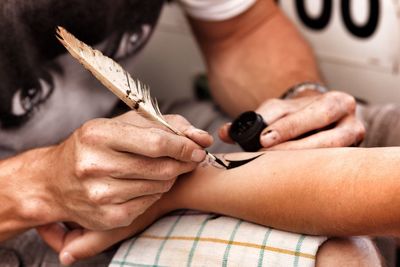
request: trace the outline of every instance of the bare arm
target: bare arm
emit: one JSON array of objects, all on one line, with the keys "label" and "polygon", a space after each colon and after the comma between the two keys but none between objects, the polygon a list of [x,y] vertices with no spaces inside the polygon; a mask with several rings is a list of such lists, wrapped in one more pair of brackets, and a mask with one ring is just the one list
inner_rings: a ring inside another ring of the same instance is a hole
[{"label": "bare arm", "polygon": [[[104,232],[77,230],[70,232],[54,233],[52,229],[43,229],[44,237],[63,256],[67,252],[76,259],[86,258],[100,252],[115,243],[139,232],[165,213],[177,209],[186,208],[223,214],[279,229],[308,234],[338,236],[363,235],[400,235],[400,198],[398,193],[400,189],[400,148],[375,148],[371,149],[349,148],[333,149],[303,150],[289,152],[281,151],[268,152],[246,165],[226,171],[206,165],[200,166],[193,172],[180,177],[170,192],[143,214],[129,226]],[[252,154],[243,153],[227,155],[224,158],[250,158]]]},{"label": "bare arm", "polygon": [[[44,166],[42,160],[44,156],[49,151],[46,149],[36,149],[13,158],[0,161],[0,226],[0,241],[7,239],[25,230],[46,222],[49,217],[46,213],[49,209],[43,204],[46,198],[45,194],[45,190],[39,174]],[[29,171],[25,166],[29,165]],[[36,216],[30,216],[35,213]]]},{"label": "bare arm", "polygon": [[349,148],[329,149],[307,150],[287,152],[281,151],[268,152],[259,158],[241,167],[226,171],[216,169],[211,167],[199,168],[191,175],[181,178],[172,190],[179,208],[186,208],[214,212],[224,214],[280,229],[309,234],[338,236],[347,235],[398,235],[400,231],[400,198],[398,193],[400,189],[400,148],[375,148],[371,149]]},{"label": "bare arm", "polygon": [[266,99],[279,97],[287,89],[295,84],[306,81],[321,81],[314,56],[309,46],[291,23],[272,0],[260,0],[252,8],[243,14],[230,20],[218,22],[210,22],[191,19],[191,25],[200,45],[207,63],[213,95],[221,106],[230,114],[234,116],[245,110],[255,109]]},{"label": "bare arm", "polygon": [[[353,97],[345,93],[331,92],[324,94],[309,90],[299,94],[295,100],[282,100],[276,99],[292,86],[305,82],[321,82],[322,78],[319,73],[315,58],[310,47],[294,26],[285,16],[273,0],[258,0],[254,6],[241,15],[226,21],[214,22],[191,19],[191,24],[206,61],[213,96],[220,106],[232,116],[236,116],[240,113],[249,110],[255,110],[262,115],[269,126],[264,131],[260,138],[260,142],[264,148],[283,149],[295,149],[348,146],[359,143],[363,138],[365,130],[360,121],[355,118],[355,102]],[[314,130],[319,130],[330,125],[334,125],[332,130],[325,130],[320,133],[293,141],[297,137]],[[222,126],[219,137],[226,142],[232,142],[228,134],[229,124]]]}]

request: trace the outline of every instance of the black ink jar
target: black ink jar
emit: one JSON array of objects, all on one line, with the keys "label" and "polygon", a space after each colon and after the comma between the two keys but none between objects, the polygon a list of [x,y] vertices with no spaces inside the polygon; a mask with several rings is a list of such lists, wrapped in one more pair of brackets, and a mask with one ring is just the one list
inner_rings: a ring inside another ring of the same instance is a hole
[{"label": "black ink jar", "polygon": [[248,111],[243,113],[233,121],[231,126],[229,130],[229,136],[242,147],[244,151],[253,152],[258,151],[262,146],[260,143],[260,135],[263,130],[268,126],[264,121],[261,115],[253,111]]}]

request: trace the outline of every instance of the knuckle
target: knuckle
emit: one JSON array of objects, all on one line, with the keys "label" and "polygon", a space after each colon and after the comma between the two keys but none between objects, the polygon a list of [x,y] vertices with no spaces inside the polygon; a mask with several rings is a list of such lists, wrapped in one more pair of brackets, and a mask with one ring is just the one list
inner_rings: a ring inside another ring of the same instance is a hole
[{"label": "knuckle", "polygon": [[353,145],[359,140],[363,140],[361,139],[363,138],[359,139],[359,136],[358,129],[355,130],[353,127],[347,127],[342,129],[338,132],[338,133],[334,141],[333,142],[335,147],[344,147]]},{"label": "knuckle", "polygon": [[366,132],[365,126],[359,121],[357,121],[356,125],[355,129],[356,127],[356,141],[362,141],[364,139]]},{"label": "knuckle", "polygon": [[330,147],[345,147],[349,145],[347,144],[343,141],[343,140],[337,139],[339,140],[332,141]]},{"label": "knuckle", "polygon": [[78,133],[78,138],[80,142],[80,143],[92,145],[90,144],[96,144],[103,141],[104,135],[100,129],[100,125],[104,125],[104,124],[108,123],[108,119],[96,119],[89,121],[84,124],[79,128]]},{"label": "knuckle", "polygon": [[186,125],[190,124],[187,120],[187,119],[180,115],[175,114],[173,115],[167,115],[166,117],[169,122],[172,123],[180,125]]},{"label": "knuckle", "polygon": [[87,216],[87,212],[75,212],[75,216],[79,219],[75,219],[77,223],[81,225],[83,227],[92,230],[101,230],[101,231],[110,229],[109,228],[109,227],[106,220],[105,219],[107,214],[103,207],[97,207],[93,208],[92,206],[91,212],[91,216],[89,217]]},{"label": "knuckle", "polygon": [[[347,131],[342,131],[342,135],[338,135],[337,137],[333,143],[334,145],[331,147],[345,147],[351,145],[350,141],[349,143],[348,140],[349,132]],[[345,138],[342,138],[342,136],[345,136]]]},{"label": "knuckle", "polygon": [[354,113],[356,108],[356,101],[354,97],[348,94],[343,94],[343,98],[342,100],[349,113]]},{"label": "knuckle", "polygon": [[340,101],[346,94],[340,91],[330,91],[325,94],[325,98],[326,97],[331,100],[336,101]]},{"label": "knuckle", "polygon": [[112,173],[118,172],[119,170],[115,165],[102,161],[102,157],[100,157],[94,153],[87,151],[81,151],[75,155],[73,168],[73,173],[75,177],[82,178],[86,178],[99,175],[106,175]]},{"label": "knuckle", "polygon": [[102,162],[101,157],[89,151],[81,151],[75,155],[73,169],[74,167],[73,173],[76,177],[81,178],[85,178],[90,177],[96,175],[108,173],[113,170],[113,166],[107,164]]},{"label": "knuckle", "polygon": [[277,106],[281,104],[282,102],[282,100],[275,98],[271,98],[264,102],[264,105],[269,106]]},{"label": "knuckle", "polygon": [[356,101],[354,97],[346,93],[338,91],[332,91],[327,93],[327,96],[331,102],[332,101],[336,105],[340,106],[344,106],[344,107],[349,113],[353,113],[355,111],[356,105]]},{"label": "knuckle", "polygon": [[74,173],[76,177],[80,178],[84,178],[90,176],[92,176],[91,175],[93,171],[93,164],[90,163],[89,160],[85,159],[81,156],[82,157],[78,157],[75,162]]},{"label": "knuckle", "polygon": [[162,168],[161,173],[164,179],[168,179],[176,177],[178,174],[176,166],[170,162],[169,164],[166,164],[162,166]]},{"label": "knuckle", "polygon": [[190,154],[191,150],[190,146],[186,141],[179,146],[177,155],[177,159],[188,160],[190,160],[191,152]]},{"label": "knuckle", "polygon": [[96,186],[91,186],[87,191],[88,198],[91,203],[97,205],[102,205],[111,203],[111,201],[110,190],[109,185],[94,185]]},{"label": "knuckle", "polygon": [[330,138],[324,141],[324,144],[321,146],[324,147],[344,147],[349,145],[348,142],[348,132],[344,129],[339,129],[337,130],[336,130],[334,135]]},{"label": "knuckle", "polygon": [[322,115],[322,121],[324,125],[326,125],[330,123],[336,118],[336,114],[335,110],[336,106],[336,102],[328,101],[327,100],[321,108],[320,111]]},{"label": "knuckle", "polygon": [[260,112],[261,111],[273,108],[280,107],[282,105],[283,101],[279,99],[275,98],[271,98],[263,102],[259,108]]},{"label": "knuckle", "polygon": [[275,137],[277,141],[274,143],[278,143],[289,140],[296,137],[298,135],[299,135],[296,125],[296,121],[293,120],[287,121],[283,123],[282,124],[282,128],[277,131],[278,133],[279,134]]},{"label": "knuckle", "polygon": [[150,128],[149,130],[149,134],[147,138],[148,142],[148,150],[150,154],[150,155],[155,157],[162,156],[162,153],[167,145],[167,141],[164,137],[163,131],[160,129],[154,128]]},{"label": "knuckle", "polygon": [[136,217],[135,215],[133,218],[133,212],[124,205],[121,205],[123,206],[116,207],[111,210],[106,217],[107,217],[106,224],[109,228],[124,227],[130,225],[132,222]]},{"label": "knuckle", "polygon": [[131,120],[135,121],[139,116],[140,118],[140,115],[135,110],[131,110],[127,112],[120,116],[127,117],[125,118],[129,121],[128,122]]},{"label": "knuckle", "polygon": [[364,137],[366,133],[366,129],[364,125],[360,122],[358,124],[358,136],[359,134],[362,138]]},{"label": "knuckle", "polygon": [[277,133],[273,137],[276,143],[290,139],[296,136],[298,131],[298,127],[300,120],[299,116],[294,115],[290,115],[285,119],[280,120],[275,123],[270,125],[271,129],[272,129]]},{"label": "knuckle", "polygon": [[22,218],[27,221],[39,221],[49,215],[43,212],[48,211],[50,207],[48,206],[47,202],[40,199],[36,199],[32,201],[19,201],[17,206],[15,207]]}]

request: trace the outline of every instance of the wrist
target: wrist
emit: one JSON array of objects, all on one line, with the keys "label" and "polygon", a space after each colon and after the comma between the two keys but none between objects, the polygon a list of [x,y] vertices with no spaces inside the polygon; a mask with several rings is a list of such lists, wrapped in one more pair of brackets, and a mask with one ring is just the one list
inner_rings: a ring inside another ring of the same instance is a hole
[{"label": "wrist", "polygon": [[300,83],[293,86],[286,91],[281,97],[281,99],[291,99],[308,96],[319,95],[328,92],[328,90],[325,86],[320,83],[310,82],[303,82],[305,83]]},{"label": "wrist", "polygon": [[211,207],[207,204],[212,203],[211,205],[215,206],[215,202],[211,200],[219,194],[219,186],[220,180],[222,180],[226,171],[218,168],[215,168],[212,162],[204,161],[193,171],[180,176],[171,190],[168,194],[169,198],[169,205],[175,209],[188,209],[208,211],[212,212],[214,207]]},{"label": "wrist", "polygon": [[175,188],[175,184],[174,187],[169,191],[162,196],[160,200],[156,203],[157,209],[156,213],[159,214],[159,217],[175,210],[181,209],[182,207],[181,200],[179,194]]},{"label": "wrist", "polygon": [[57,216],[55,216],[57,209],[53,202],[54,200],[50,182],[52,178],[50,172],[53,163],[49,156],[53,148],[47,147],[38,149],[31,150],[12,158],[3,164],[6,170],[3,174],[2,178],[9,180],[9,188],[11,196],[10,200],[13,204],[14,208],[14,212],[18,218],[22,221],[25,226],[32,227],[57,221]]}]

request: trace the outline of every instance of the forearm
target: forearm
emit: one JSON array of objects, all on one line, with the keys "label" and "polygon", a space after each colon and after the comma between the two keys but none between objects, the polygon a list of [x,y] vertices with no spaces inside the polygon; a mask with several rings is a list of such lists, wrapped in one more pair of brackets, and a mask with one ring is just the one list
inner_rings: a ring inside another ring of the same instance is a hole
[{"label": "forearm", "polygon": [[230,21],[220,22],[206,22],[192,21],[193,28],[205,56],[209,71],[209,77],[214,96],[224,109],[232,115],[236,115],[245,110],[256,109],[264,99],[279,97],[286,90],[295,84],[306,81],[321,81],[320,77],[312,50],[292,24],[283,14],[273,1],[261,0],[251,9],[242,15]]},{"label": "forearm", "polygon": [[188,208],[224,214],[280,229],[311,234],[338,235],[385,234],[399,234],[400,206],[399,188],[400,168],[400,148],[387,148],[365,149],[345,148],[347,149],[325,149],[284,152],[284,151],[267,152],[259,158],[241,167],[226,171],[211,167],[199,168],[189,176],[180,178],[172,193],[179,208]]},{"label": "forearm", "polygon": [[24,153],[14,157],[0,161],[0,227],[0,241],[7,239],[37,225],[47,222],[49,207],[47,207],[45,192],[44,188],[40,188],[41,185],[40,180],[46,178],[39,174],[43,171],[43,166],[42,162],[45,154],[48,153],[47,149],[36,149]]},{"label": "forearm", "polygon": [[[348,148],[331,149],[280,151],[267,152],[262,156],[240,167],[228,170],[223,170],[204,164],[191,173],[180,177],[170,191],[128,226],[108,231],[83,231],[79,234],[71,232],[72,241],[68,241],[63,250],[78,255],[90,256],[122,240],[138,233],[165,214],[176,209],[192,209],[223,214],[275,228],[299,233],[334,236],[349,235],[399,234],[400,200],[399,192],[400,164],[400,148],[376,148],[370,149]],[[233,155],[225,155],[225,158],[239,157],[243,159],[254,156],[250,154],[242,153]],[[63,242],[71,239],[67,236],[62,238]],[[91,252],[85,254],[89,247]]]}]

